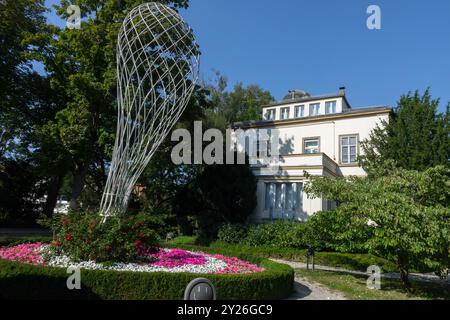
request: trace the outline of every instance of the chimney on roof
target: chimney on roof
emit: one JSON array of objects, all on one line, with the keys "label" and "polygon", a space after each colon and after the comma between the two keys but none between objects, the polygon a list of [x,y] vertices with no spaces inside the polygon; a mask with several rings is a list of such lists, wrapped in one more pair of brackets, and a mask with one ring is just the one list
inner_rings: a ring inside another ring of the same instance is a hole
[{"label": "chimney on roof", "polygon": [[344,87],[340,87],[339,90],[339,95],[341,96],[345,96],[345,93],[346,87],[342,86]]}]

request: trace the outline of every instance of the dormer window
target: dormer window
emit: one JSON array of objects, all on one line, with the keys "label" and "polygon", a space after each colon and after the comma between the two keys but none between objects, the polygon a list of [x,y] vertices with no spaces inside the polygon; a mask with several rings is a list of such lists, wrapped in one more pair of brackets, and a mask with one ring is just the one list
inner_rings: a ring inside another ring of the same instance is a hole
[{"label": "dormer window", "polygon": [[311,116],[315,116],[319,115],[320,105],[320,103],[313,103],[315,104],[310,104],[309,107],[309,115]]},{"label": "dormer window", "polygon": [[299,118],[304,117],[305,106],[303,105],[297,105],[299,106],[295,106],[295,118]]},{"label": "dormer window", "polygon": [[266,120],[273,121],[275,120],[276,114],[276,109],[271,109],[267,110],[267,111],[265,116]]},{"label": "dormer window", "polygon": [[284,120],[289,119],[290,108],[288,107],[286,108],[281,108],[281,120]]},{"label": "dormer window", "polygon": [[332,114],[336,113],[336,101],[330,101],[325,103],[325,110],[326,114]]}]

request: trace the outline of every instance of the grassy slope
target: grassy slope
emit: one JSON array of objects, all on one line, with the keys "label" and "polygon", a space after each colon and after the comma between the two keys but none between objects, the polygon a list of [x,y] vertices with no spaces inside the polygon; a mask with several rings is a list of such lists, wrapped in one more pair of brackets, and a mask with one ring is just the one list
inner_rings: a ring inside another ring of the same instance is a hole
[{"label": "grassy slope", "polygon": [[411,282],[412,289],[408,293],[403,287],[402,283],[398,280],[381,279],[381,290],[374,290],[368,289],[366,285],[367,277],[362,277],[353,275],[324,271],[296,270],[296,274],[300,275],[311,281],[320,283],[332,289],[342,292],[348,298],[354,300],[394,300],[417,299],[450,299],[450,290],[449,286],[429,283],[425,283]]}]

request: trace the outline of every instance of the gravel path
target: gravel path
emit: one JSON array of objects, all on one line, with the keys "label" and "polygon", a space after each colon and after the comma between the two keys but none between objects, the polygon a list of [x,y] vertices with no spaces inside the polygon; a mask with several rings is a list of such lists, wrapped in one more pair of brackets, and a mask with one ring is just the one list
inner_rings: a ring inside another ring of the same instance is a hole
[{"label": "gravel path", "polygon": [[334,291],[323,285],[313,282],[311,282],[302,277],[297,275],[295,278],[294,287],[294,292],[287,300],[347,300],[341,292]]},{"label": "gravel path", "polygon": [[[433,274],[425,274],[411,273],[409,276],[411,280],[419,281],[423,282],[444,283],[450,284],[450,276],[448,276],[446,280],[441,279],[437,276]],[[350,270],[341,268],[328,267],[328,266],[315,265],[315,269],[320,270],[345,273],[363,276],[369,276],[366,272]],[[306,263],[288,261],[276,259],[271,259],[271,260],[288,265],[295,269],[306,269]],[[400,279],[400,273],[382,273],[382,278],[393,279]]]}]

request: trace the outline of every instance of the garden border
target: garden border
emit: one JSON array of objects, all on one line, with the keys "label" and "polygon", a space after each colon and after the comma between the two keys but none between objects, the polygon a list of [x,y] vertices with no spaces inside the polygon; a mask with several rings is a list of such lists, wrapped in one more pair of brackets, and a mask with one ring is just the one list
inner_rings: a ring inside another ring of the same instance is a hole
[{"label": "garden border", "polygon": [[71,299],[138,300],[182,300],[184,291],[189,282],[198,277],[205,277],[211,280],[217,290],[219,300],[237,300],[242,299],[259,300],[282,299],[287,297],[292,293],[294,280],[294,271],[291,267],[265,259],[252,256],[244,255],[246,260],[257,264],[267,270],[250,274],[209,274],[175,273],[153,272],[155,273],[94,270],[81,270],[81,290],[68,290],[66,283],[69,276],[64,268],[59,268],[30,265],[18,262],[0,260],[0,299],[54,299],[61,300]]}]

